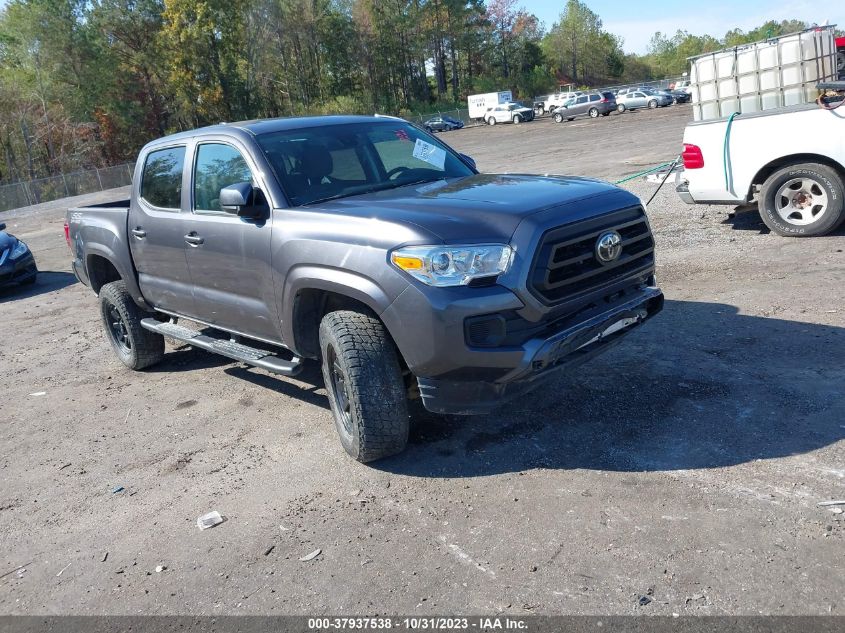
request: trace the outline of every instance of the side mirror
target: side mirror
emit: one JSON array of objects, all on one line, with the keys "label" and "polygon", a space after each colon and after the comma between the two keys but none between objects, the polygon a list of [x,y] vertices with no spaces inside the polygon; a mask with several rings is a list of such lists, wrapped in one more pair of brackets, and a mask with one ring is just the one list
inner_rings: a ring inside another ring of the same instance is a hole
[{"label": "side mirror", "polygon": [[458,154],[462,160],[473,169],[477,171],[476,161],[475,163],[474,159],[467,155],[462,153]]},{"label": "side mirror", "polygon": [[6,228],[6,224],[4,223],[0,223],[0,231],[4,231]]},{"label": "side mirror", "polygon": [[251,200],[253,196],[253,188],[251,183],[243,182],[231,185],[220,190],[219,203],[223,210],[230,213],[239,214],[243,209],[251,204]]}]

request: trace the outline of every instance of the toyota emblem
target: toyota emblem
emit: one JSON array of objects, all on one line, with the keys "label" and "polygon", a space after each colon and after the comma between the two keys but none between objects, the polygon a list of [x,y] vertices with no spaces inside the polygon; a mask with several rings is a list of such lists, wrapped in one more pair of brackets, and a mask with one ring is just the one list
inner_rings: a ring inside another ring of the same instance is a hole
[{"label": "toyota emblem", "polygon": [[620,235],[615,231],[608,231],[603,233],[598,237],[595,248],[596,257],[602,264],[606,264],[612,262],[618,258],[622,251],[622,240]]}]

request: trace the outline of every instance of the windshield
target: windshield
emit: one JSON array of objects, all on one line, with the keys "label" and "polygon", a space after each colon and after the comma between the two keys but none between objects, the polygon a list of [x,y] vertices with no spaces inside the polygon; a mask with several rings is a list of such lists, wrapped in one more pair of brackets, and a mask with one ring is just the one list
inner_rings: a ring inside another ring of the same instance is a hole
[{"label": "windshield", "polygon": [[291,204],[297,206],[424,182],[468,176],[475,173],[441,142],[404,121],[369,122],[296,129],[258,135],[257,140]]}]

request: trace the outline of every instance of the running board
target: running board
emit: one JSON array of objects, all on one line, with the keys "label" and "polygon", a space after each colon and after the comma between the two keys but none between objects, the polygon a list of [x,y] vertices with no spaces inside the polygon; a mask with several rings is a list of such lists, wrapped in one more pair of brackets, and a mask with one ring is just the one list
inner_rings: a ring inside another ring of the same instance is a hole
[{"label": "running board", "polygon": [[162,322],[152,318],[141,319],[141,324],[145,329],[188,344],[195,347],[278,374],[289,376],[293,376],[299,373],[302,368],[302,360],[296,356],[291,360],[285,360],[266,350],[249,346],[235,341],[215,338],[201,333],[195,330],[170,322]]}]

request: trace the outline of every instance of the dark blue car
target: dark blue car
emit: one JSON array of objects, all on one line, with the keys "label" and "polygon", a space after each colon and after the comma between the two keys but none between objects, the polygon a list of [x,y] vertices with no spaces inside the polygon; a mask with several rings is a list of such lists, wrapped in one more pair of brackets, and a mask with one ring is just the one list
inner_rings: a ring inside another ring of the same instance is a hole
[{"label": "dark blue car", "polygon": [[33,255],[25,243],[5,231],[6,227],[5,223],[0,223],[0,288],[15,284],[32,284],[36,281],[37,267]]}]

